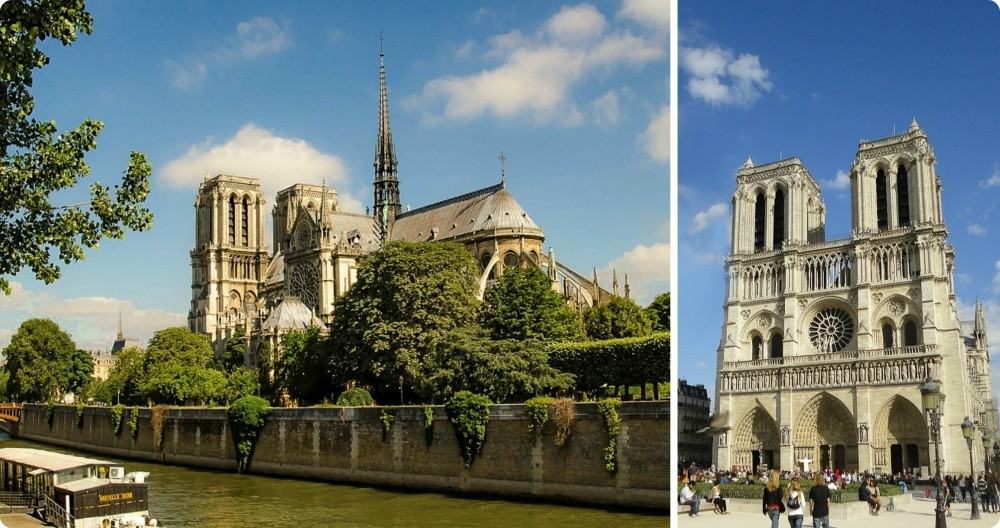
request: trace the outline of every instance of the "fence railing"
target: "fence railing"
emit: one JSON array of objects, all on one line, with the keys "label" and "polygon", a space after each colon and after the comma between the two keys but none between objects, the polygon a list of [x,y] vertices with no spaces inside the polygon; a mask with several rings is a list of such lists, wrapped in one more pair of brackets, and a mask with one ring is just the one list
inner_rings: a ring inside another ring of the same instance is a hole
[{"label": "fence railing", "polygon": [[75,519],[67,513],[65,509],[54,501],[52,497],[45,495],[45,520],[57,528],[75,528]]},{"label": "fence railing", "polygon": [[858,359],[869,359],[886,357],[913,356],[937,353],[937,345],[917,345],[913,346],[906,346],[875,349],[865,349],[854,351],[845,351],[821,354],[812,354],[789,356],[778,358],[768,358],[753,360],[724,362],[724,369],[741,369],[751,367],[768,367],[857,360]]}]

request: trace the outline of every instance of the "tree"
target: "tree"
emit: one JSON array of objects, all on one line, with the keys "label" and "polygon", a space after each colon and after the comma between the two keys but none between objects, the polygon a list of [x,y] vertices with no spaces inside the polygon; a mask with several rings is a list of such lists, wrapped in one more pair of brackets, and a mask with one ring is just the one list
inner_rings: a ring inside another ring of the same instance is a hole
[{"label": "tree", "polygon": [[317,402],[330,395],[332,387],[330,382],[327,345],[320,337],[318,328],[312,327],[304,331],[290,331],[282,337],[282,350],[276,365],[276,385],[302,404]]},{"label": "tree", "polygon": [[69,335],[62,331],[56,323],[47,319],[29,319],[22,323],[3,352],[6,359],[4,369],[9,375],[6,395],[13,401],[43,401],[57,399],[62,391],[66,390],[70,382],[70,367],[76,347]]},{"label": "tree", "polygon": [[67,367],[67,374],[66,383],[64,389],[70,392],[77,393],[81,389],[90,383],[93,379],[94,365],[93,358],[89,352],[77,349],[71,353]]},{"label": "tree", "polygon": [[495,286],[486,291],[480,318],[481,324],[489,330],[493,339],[538,339],[549,340],[573,338],[582,336],[582,327],[580,318],[553,289],[550,279],[538,269],[513,268],[505,271]]},{"label": "tree", "polygon": [[233,333],[226,342],[225,349],[222,360],[223,369],[227,372],[231,372],[238,368],[246,366],[246,356],[247,348],[246,335],[242,326],[237,326]]},{"label": "tree", "polygon": [[670,330],[670,291],[657,296],[645,310],[648,318],[652,321],[653,332],[664,332]]},{"label": "tree", "polygon": [[[144,231],[152,225],[152,214],[142,205],[149,193],[151,168],[144,154],[133,151],[121,182],[112,190],[97,182],[90,184],[89,200],[82,204],[55,207],[50,201],[51,194],[73,187],[91,172],[84,155],[96,147],[96,139],[104,124],[87,118],[75,129],[58,133],[55,121],[39,121],[31,116],[36,103],[29,92],[35,70],[49,64],[49,57],[38,48],[40,41],[53,38],[66,47],[75,41],[79,32],[91,34],[94,21],[81,0],[9,2],[0,9],[0,96],[0,289],[9,294],[11,290],[6,277],[29,267],[38,279],[50,284],[60,276],[59,260],[66,264],[84,259],[83,248],[95,248],[102,238],[123,238],[125,229]],[[57,249],[57,260],[49,253]]]},{"label": "tree", "polygon": [[213,358],[213,352],[207,337],[203,334],[193,332],[185,327],[172,327],[155,332],[147,346],[145,361],[145,368],[148,373],[153,366],[175,360],[183,364],[193,366],[208,366]]},{"label": "tree", "polygon": [[391,242],[364,261],[359,270],[357,282],[336,304],[336,317],[332,326],[334,352],[331,356],[331,373],[340,379],[361,378],[368,385],[376,387],[375,399],[379,401],[394,401],[400,397],[391,388],[414,386],[421,373],[424,359],[453,329],[472,325],[477,319],[478,266],[465,248],[459,244],[438,242],[432,243]]},{"label": "tree", "polygon": [[258,375],[255,370],[245,367],[237,367],[227,374],[225,388],[223,396],[224,403],[228,404],[245,396],[255,396],[258,388]]},{"label": "tree", "polygon": [[584,315],[584,325],[588,336],[593,339],[612,339],[630,337],[639,337],[649,335],[652,331],[652,324],[644,310],[631,300],[620,297],[615,297],[608,303],[594,307],[586,311]]},{"label": "tree", "polygon": [[145,370],[146,352],[136,347],[128,347],[118,353],[114,364],[110,370],[107,380],[102,384],[106,385],[95,392],[94,397],[108,403],[138,404],[144,402],[140,387],[145,377]]},{"label": "tree", "polygon": [[173,404],[177,405],[190,404],[198,405],[216,403],[224,399],[227,381],[225,374],[218,370],[202,366],[185,364],[178,360],[174,359],[152,366],[140,388],[145,397],[157,404]]}]

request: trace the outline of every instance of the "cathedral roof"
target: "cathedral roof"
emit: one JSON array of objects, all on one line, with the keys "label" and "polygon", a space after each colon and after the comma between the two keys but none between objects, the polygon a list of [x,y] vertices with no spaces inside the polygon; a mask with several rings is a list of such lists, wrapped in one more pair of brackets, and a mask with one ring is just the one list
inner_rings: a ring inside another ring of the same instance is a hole
[{"label": "cathedral roof", "polygon": [[265,275],[265,286],[282,283],[284,280],[284,255],[279,249],[269,261]]},{"label": "cathedral roof", "polygon": [[268,331],[298,329],[306,329],[313,326],[322,327],[323,323],[314,314],[302,301],[297,298],[291,297],[286,297],[273,309],[263,325],[263,330]]},{"label": "cathedral roof", "polygon": [[339,243],[342,237],[346,239],[344,243],[349,245],[353,236],[360,236],[360,248],[370,251],[377,249],[380,244],[375,218],[367,215],[337,211],[328,215],[331,230]]},{"label": "cathedral roof", "polygon": [[391,232],[392,240],[420,241],[453,239],[484,231],[507,230],[540,237],[544,236],[542,229],[532,220],[517,201],[501,183],[400,214],[396,219]]}]

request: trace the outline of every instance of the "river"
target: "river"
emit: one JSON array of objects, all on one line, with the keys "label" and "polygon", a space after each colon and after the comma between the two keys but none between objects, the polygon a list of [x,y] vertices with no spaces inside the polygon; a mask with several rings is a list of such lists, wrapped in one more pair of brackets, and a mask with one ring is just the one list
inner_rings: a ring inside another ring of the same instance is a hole
[{"label": "river", "polygon": [[[503,500],[453,497],[444,494],[389,491],[366,487],[249,475],[135,461],[123,461],[127,471],[148,471],[151,514],[166,528],[254,528],[271,527],[304,528],[332,527],[339,528],[430,528],[434,527],[519,528],[552,528],[557,527],[590,528],[622,527],[635,528],[665,528],[668,524],[668,516],[614,512],[600,509],[516,502]],[[94,455],[21,440],[14,440],[0,431],[0,447],[30,447],[90,456]]]}]

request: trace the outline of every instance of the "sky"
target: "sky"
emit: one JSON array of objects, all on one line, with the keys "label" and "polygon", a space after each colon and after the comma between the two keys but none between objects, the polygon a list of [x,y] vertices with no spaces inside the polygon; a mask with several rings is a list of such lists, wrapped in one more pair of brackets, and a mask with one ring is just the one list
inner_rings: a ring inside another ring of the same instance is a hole
[{"label": "sky", "polygon": [[[850,232],[850,187],[847,175],[860,139],[878,139],[903,132],[914,117],[924,129],[936,153],[937,171],[943,183],[944,216],[956,254],[956,284],[960,320],[971,319],[977,297],[984,302],[993,355],[1000,351],[1000,214],[996,209],[1000,196],[1000,11],[991,0],[843,2],[812,10],[807,2],[738,2],[703,1],[681,1],[679,6],[678,219],[679,378],[706,385],[714,395],[716,353],[721,333],[724,293],[724,259],[730,250],[730,200],[736,184],[736,171],[750,155],[757,165],[798,155],[820,185],[827,208],[827,239],[846,238]],[[1000,387],[1000,365],[993,364],[994,387]]]},{"label": "sky", "polygon": [[87,3],[95,19],[93,35],[82,35],[70,48],[44,42],[52,63],[34,74],[35,119],[55,120],[60,130],[75,128],[86,117],[105,123],[97,149],[86,157],[93,172],[73,191],[58,194],[56,203],[75,203],[94,180],[109,185],[119,180],[132,149],[146,153],[153,167],[152,192],[147,202],[155,217],[152,230],[104,242],[83,261],[65,266],[60,280],[47,286],[26,270],[12,277],[13,294],[0,297],[0,347],[27,317],[52,317],[85,349],[109,349],[121,310],[127,335],[146,341],[156,329],[185,324],[190,298],[190,250],[193,246],[195,190],[206,174],[224,173],[258,177],[271,205],[276,191],[300,181],[336,187],[343,209],[361,212],[372,203],[373,160],[377,128],[379,36],[382,32],[403,206],[416,207],[500,182],[499,151],[505,152],[508,188],[544,231],[559,260],[588,276],[595,266],[608,286],[612,269],[628,274],[640,304],[668,289],[669,110],[668,105],[668,9],[665,0],[614,0],[586,3],[538,1],[499,2],[200,2],[131,2],[112,0]]}]

